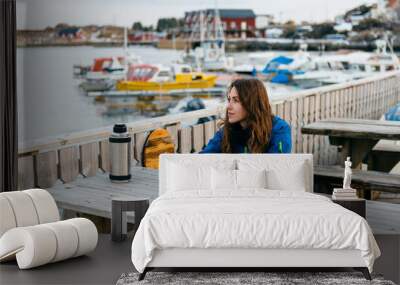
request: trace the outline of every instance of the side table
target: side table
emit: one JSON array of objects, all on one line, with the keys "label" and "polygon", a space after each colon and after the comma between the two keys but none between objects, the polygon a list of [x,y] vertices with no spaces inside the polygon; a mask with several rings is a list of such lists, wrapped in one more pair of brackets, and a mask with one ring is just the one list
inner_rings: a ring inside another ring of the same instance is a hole
[{"label": "side table", "polygon": [[345,208],[354,212],[361,216],[361,217],[366,218],[366,200],[364,199],[358,198],[356,199],[332,199],[333,202],[340,205]]},{"label": "side table", "polygon": [[122,241],[126,239],[127,235],[127,221],[126,212],[130,211],[134,211],[135,223],[135,228],[137,229],[149,206],[149,198],[134,198],[136,199],[128,198],[118,198],[113,198],[112,203],[111,233],[112,241]]}]

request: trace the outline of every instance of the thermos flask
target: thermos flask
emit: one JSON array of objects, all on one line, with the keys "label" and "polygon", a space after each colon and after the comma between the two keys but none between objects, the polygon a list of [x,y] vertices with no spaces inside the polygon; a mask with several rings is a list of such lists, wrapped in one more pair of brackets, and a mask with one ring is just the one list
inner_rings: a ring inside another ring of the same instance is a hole
[{"label": "thermos flask", "polygon": [[128,182],[131,177],[130,171],[131,161],[131,138],[127,130],[127,126],[124,124],[115,124],[113,128],[113,134],[109,137],[110,153],[110,160],[111,164],[109,177],[112,182]]}]

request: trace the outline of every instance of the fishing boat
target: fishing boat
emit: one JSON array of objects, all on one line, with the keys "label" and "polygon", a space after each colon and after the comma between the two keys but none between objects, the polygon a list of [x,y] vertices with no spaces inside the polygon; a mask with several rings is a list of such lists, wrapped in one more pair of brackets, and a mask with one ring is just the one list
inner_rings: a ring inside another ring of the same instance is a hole
[{"label": "fishing boat", "polygon": [[94,58],[92,65],[84,66],[86,65],[74,65],[74,76],[83,79],[120,79],[124,78],[126,71],[127,71],[125,65],[136,64],[141,64],[141,59],[137,56],[131,53],[128,53],[124,56],[120,56],[104,57]]},{"label": "fishing boat", "polygon": [[186,65],[185,70],[186,72],[181,72],[182,70],[176,64],[173,68],[168,66],[158,65],[140,64],[142,65],[134,65],[129,68],[127,79],[118,81],[115,88],[120,91],[133,91],[137,90],[148,91],[164,91],[180,89],[186,89],[209,88],[214,87],[216,82],[217,76],[200,72],[190,72]]},{"label": "fishing boat", "polygon": [[341,62],[329,60],[329,57],[317,57],[312,59],[312,66],[303,73],[301,74],[294,74],[291,79],[292,83],[295,85],[307,88],[319,87],[324,85],[331,84],[340,83],[358,79],[365,77],[365,74],[357,72],[350,70],[346,70]]},{"label": "fishing boat", "polygon": [[246,63],[238,65],[234,67],[233,71],[238,74],[249,75],[255,75],[262,72],[265,66],[265,64],[277,56],[278,55],[274,52],[259,52],[255,53],[251,53],[248,55],[248,59]]},{"label": "fishing boat", "polygon": [[294,75],[304,74],[306,70],[310,69],[312,65],[312,59],[311,55],[307,51],[307,44],[302,44],[299,49],[294,55],[290,56],[286,56],[282,55],[272,58],[265,66],[261,73],[265,78],[265,79],[274,83],[280,83],[285,84],[289,83],[292,79]]},{"label": "fishing boat", "polygon": [[125,78],[127,71],[127,66],[140,63],[140,60],[136,57],[121,57],[123,56],[118,57],[109,57],[95,58],[93,63],[90,69],[82,78],[84,79],[79,86],[86,92],[97,91],[103,91],[111,89],[114,85],[117,80],[121,80]]},{"label": "fishing boat", "polygon": [[86,79],[121,79],[125,76],[124,63],[124,57],[105,57],[103,58],[95,58],[91,70],[85,75]]}]

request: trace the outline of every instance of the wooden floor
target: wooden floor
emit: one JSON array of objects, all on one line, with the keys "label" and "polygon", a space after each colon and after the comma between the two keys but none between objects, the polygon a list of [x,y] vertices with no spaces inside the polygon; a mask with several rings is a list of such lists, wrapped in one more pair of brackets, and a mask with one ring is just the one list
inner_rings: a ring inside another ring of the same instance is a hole
[{"label": "wooden floor", "polygon": [[[16,261],[0,264],[0,285],[12,285],[30,284],[34,285],[47,284],[115,284],[122,273],[131,272],[135,271],[130,258],[132,238],[120,243],[112,242],[109,235],[102,234],[99,238],[99,243],[95,251],[91,253],[87,256],[83,256],[51,264],[28,270],[19,270]],[[374,272],[384,275],[385,279],[391,280],[398,284],[400,280],[399,272],[400,236],[388,235],[379,235],[375,237],[382,252],[382,257],[375,261]],[[316,271],[311,268],[305,271]],[[339,272],[344,269],[338,269]]]},{"label": "wooden floor", "polygon": [[112,242],[109,235],[101,234],[99,237],[99,242],[95,251],[87,255],[59,262],[46,265],[32,269],[26,270],[19,270],[15,261],[0,264],[0,285],[19,284],[30,284],[34,285],[38,284],[115,284],[122,273],[134,271],[130,256],[132,239],[120,243]]}]

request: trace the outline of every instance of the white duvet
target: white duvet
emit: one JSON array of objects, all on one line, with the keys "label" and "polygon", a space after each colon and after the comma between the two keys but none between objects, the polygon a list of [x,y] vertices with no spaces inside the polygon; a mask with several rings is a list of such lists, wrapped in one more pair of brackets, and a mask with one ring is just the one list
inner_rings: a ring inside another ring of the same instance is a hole
[{"label": "white duvet", "polygon": [[176,248],[258,248],[345,249],[359,249],[367,267],[372,271],[374,260],[380,256],[380,252],[369,226],[365,219],[322,196],[305,192],[258,189],[243,190],[216,194],[193,191],[173,192],[162,195],[154,201],[141,222],[132,244],[132,261],[136,269],[141,273],[152,258],[155,249]]}]

